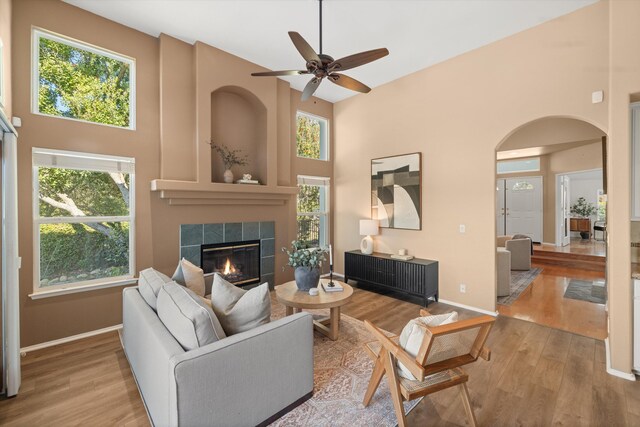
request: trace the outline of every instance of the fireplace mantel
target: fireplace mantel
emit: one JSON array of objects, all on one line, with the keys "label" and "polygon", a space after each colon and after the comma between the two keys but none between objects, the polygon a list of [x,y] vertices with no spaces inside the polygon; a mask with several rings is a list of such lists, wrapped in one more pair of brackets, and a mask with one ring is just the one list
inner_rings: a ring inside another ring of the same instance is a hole
[{"label": "fireplace mantel", "polygon": [[151,181],[151,191],[160,193],[160,198],[168,200],[170,205],[214,205],[218,204],[259,205],[282,205],[297,193],[297,187],[257,185],[214,183],[203,183],[187,181],[155,179]]}]

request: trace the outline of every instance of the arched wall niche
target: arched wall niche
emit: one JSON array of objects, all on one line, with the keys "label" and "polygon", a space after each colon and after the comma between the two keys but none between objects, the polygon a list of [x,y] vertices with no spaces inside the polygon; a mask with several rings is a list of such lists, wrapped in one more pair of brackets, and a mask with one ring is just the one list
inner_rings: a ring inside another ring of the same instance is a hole
[{"label": "arched wall niche", "polygon": [[[253,93],[241,87],[235,86],[225,86],[215,90],[211,94],[211,136],[214,143],[227,145],[230,149],[241,149],[242,153],[247,155],[247,166],[233,166],[234,180],[241,179],[243,173],[248,173],[263,184],[267,184],[267,108]],[[211,175],[212,182],[223,182],[223,176],[225,168],[220,156],[215,150],[211,150]]]}]

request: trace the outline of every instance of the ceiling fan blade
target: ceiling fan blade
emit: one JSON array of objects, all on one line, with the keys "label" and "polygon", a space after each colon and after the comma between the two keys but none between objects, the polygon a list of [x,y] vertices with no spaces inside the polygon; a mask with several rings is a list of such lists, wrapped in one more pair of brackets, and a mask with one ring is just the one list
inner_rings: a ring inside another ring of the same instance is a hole
[{"label": "ceiling fan blade", "polygon": [[370,88],[357,80],[345,75],[335,73],[328,76],[329,79],[334,83],[345,88],[363,93],[367,93],[371,91],[371,88]]},{"label": "ceiling fan blade", "polygon": [[308,82],[303,91],[302,98],[301,96],[302,101],[304,101],[310,98],[315,92],[319,86],[322,80],[322,79],[315,77]]},{"label": "ceiling fan blade", "polygon": [[389,51],[385,48],[380,48],[351,55],[334,61],[328,65],[327,69],[334,71],[342,71],[354,68],[371,62],[388,55]]},{"label": "ceiling fan blade", "polygon": [[288,76],[299,75],[308,74],[310,73],[306,70],[286,70],[282,71],[278,71],[260,72],[253,73],[250,75],[255,76]]},{"label": "ceiling fan blade", "polygon": [[318,55],[314,50],[300,34],[296,32],[290,31],[288,33],[294,45],[299,52],[302,56],[307,62],[314,62],[319,65],[322,63]]}]

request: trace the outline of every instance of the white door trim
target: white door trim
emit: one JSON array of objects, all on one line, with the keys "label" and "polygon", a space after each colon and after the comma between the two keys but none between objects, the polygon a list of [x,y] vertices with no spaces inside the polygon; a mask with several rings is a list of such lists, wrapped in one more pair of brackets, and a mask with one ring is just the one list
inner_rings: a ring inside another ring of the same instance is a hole
[{"label": "white door trim", "polygon": [[559,173],[555,175],[556,179],[556,206],[555,210],[556,226],[556,246],[562,246],[562,238],[561,223],[562,219],[561,208],[561,196],[559,191],[560,185],[560,176],[567,176],[576,175],[589,172],[594,172],[599,171],[603,173],[603,180],[604,178],[604,172],[603,168],[594,168],[591,169],[576,171]]}]

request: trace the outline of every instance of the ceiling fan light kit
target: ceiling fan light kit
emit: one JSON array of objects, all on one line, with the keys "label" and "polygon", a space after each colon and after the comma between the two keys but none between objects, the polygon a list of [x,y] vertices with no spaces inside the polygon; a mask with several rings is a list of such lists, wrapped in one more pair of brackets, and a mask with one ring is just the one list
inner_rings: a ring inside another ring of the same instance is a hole
[{"label": "ceiling fan light kit", "polygon": [[322,0],[318,0],[319,4],[320,54],[316,52],[299,33],[292,31],[288,33],[294,45],[306,62],[306,70],[294,70],[259,72],[252,73],[252,76],[276,76],[313,75],[312,79],[308,82],[303,91],[302,96],[303,101],[309,99],[315,92],[324,78],[326,78],[333,83],[348,89],[364,93],[372,91],[369,87],[355,79],[343,74],[337,73],[369,63],[388,55],[389,51],[385,48],[376,49],[355,54],[336,60],[329,55],[323,54],[322,45]]}]

